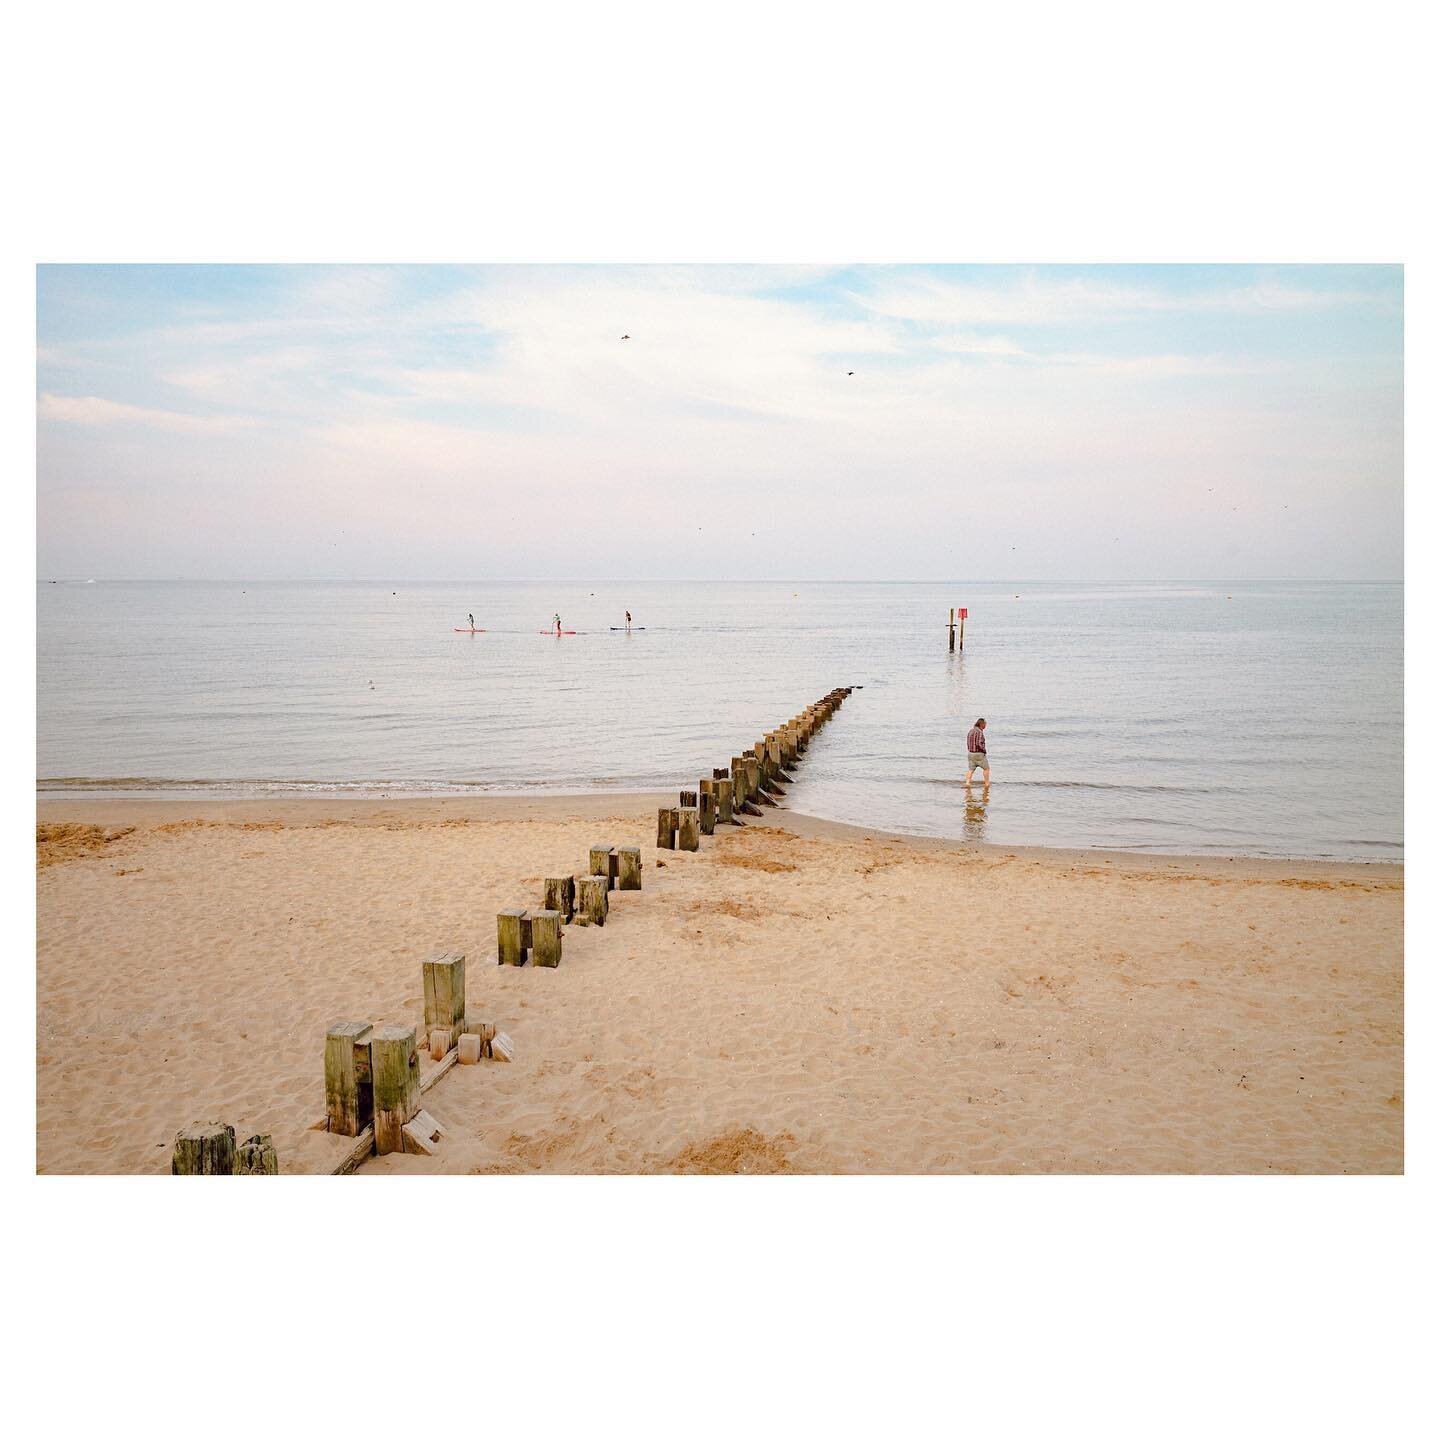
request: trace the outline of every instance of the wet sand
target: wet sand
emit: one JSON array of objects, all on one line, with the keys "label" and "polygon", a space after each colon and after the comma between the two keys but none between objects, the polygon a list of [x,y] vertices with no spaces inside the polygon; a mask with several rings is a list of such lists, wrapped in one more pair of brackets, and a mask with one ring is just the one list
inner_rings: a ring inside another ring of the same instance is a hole
[{"label": "wet sand", "polygon": [[[703,841],[698,855],[654,849],[655,796],[246,801],[42,799],[40,825],[84,825],[38,846],[37,1168],[49,1172],[164,1173],[175,1130],[203,1117],[274,1135],[283,1172],[327,1173],[349,1146],[313,1126],[323,1114],[322,1035],[332,1019],[420,1022],[420,962],[440,950],[466,952],[469,1005],[515,1039],[515,1062],[453,1068],[424,1098],[449,1133],[436,1155],[373,1158],[360,1173],[1398,1173],[1403,1167],[1403,872],[1400,867],[1006,849],[880,835],[783,811]],[[544,875],[584,871],[590,844],[642,845],[644,891],[614,894],[609,925],[566,930],[563,964],[553,971],[495,965],[495,911],[538,901]]]}]

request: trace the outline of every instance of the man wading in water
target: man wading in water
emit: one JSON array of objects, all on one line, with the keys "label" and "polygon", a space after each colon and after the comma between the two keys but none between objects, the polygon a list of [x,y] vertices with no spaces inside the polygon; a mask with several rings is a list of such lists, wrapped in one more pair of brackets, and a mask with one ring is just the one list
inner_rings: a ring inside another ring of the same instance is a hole
[{"label": "man wading in water", "polygon": [[977,769],[983,770],[983,782],[988,791],[991,776],[985,739],[986,721],[983,717],[978,719],[967,734],[967,744],[968,758],[965,782],[967,788],[971,783],[973,772]]}]

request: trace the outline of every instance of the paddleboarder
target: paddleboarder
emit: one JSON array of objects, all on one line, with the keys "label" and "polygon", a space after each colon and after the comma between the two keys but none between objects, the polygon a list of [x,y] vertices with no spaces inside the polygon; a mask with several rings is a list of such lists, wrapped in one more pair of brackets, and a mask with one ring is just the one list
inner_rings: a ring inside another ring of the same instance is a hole
[{"label": "paddleboarder", "polygon": [[475,629],[474,622],[474,618],[473,613],[468,615],[469,624],[472,631]]},{"label": "paddleboarder", "polygon": [[630,629],[632,620],[631,613],[627,610],[625,613],[625,621],[627,630]]},{"label": "paddleboarder", "polygon": [[554,620],[555,632],[558,637],[562,633],[561,628],[561,618],[558,613],[555,613]]}]

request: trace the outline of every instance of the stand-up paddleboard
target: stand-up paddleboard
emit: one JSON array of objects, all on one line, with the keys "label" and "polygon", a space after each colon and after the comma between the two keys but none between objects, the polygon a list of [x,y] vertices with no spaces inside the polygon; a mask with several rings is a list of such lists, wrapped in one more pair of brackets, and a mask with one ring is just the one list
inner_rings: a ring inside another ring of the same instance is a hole
[{"label": "stand-up paddleboard", "polygon": [[549,631],[537,632],[543,635],[549,635],[553,636],[562,634],[565,635],[574,635],[579,632],[572,630],[563,630],[558,632],[553,630],[547,630]]},{"label": "stand-up paddleboard", "polygon": [[469,629],[462,627],[455,627],[454,633],[467,633],[472,634],[483,633],[487,633],[484,628],[475,628]]},{"label": "stand-up paddleboard", "polygon": [[644,626],[612,626],[608,628],[612,631],[642,631],[647,628]]}]

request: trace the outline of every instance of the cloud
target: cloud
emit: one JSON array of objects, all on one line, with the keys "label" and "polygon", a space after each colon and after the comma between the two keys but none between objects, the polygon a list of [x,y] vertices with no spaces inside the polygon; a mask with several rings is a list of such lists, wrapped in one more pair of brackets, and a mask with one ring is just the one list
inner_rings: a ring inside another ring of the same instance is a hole
[{"label": "cloud", "polygon": [[1084,277],[1069,279],[1029,274],[978,281],[955,280],[929,274],[885,280],[871,289],[848,292],[854,304],[875,316],[939,328],[978,326],[1061,326],[1083,323],[1100,324],[1149,316],[1204,314],[1256,315],[1271,312],[1323,311],[1348,306],[1385,304],[1373,293],[1356,289],[1334,289],[1261,281],[1208,290],[1189,290],[1111,282]]},{"label": "cloud", "polygon": [[65,396],[46,392],[41,394],[36,406],[39,421],[95,427],[116,426],[143,427],[179,433],[211,434],[228,433],[253,425],[253,421],[245,417],[225,415],[198,415],[132,405],[97,396]]}]

